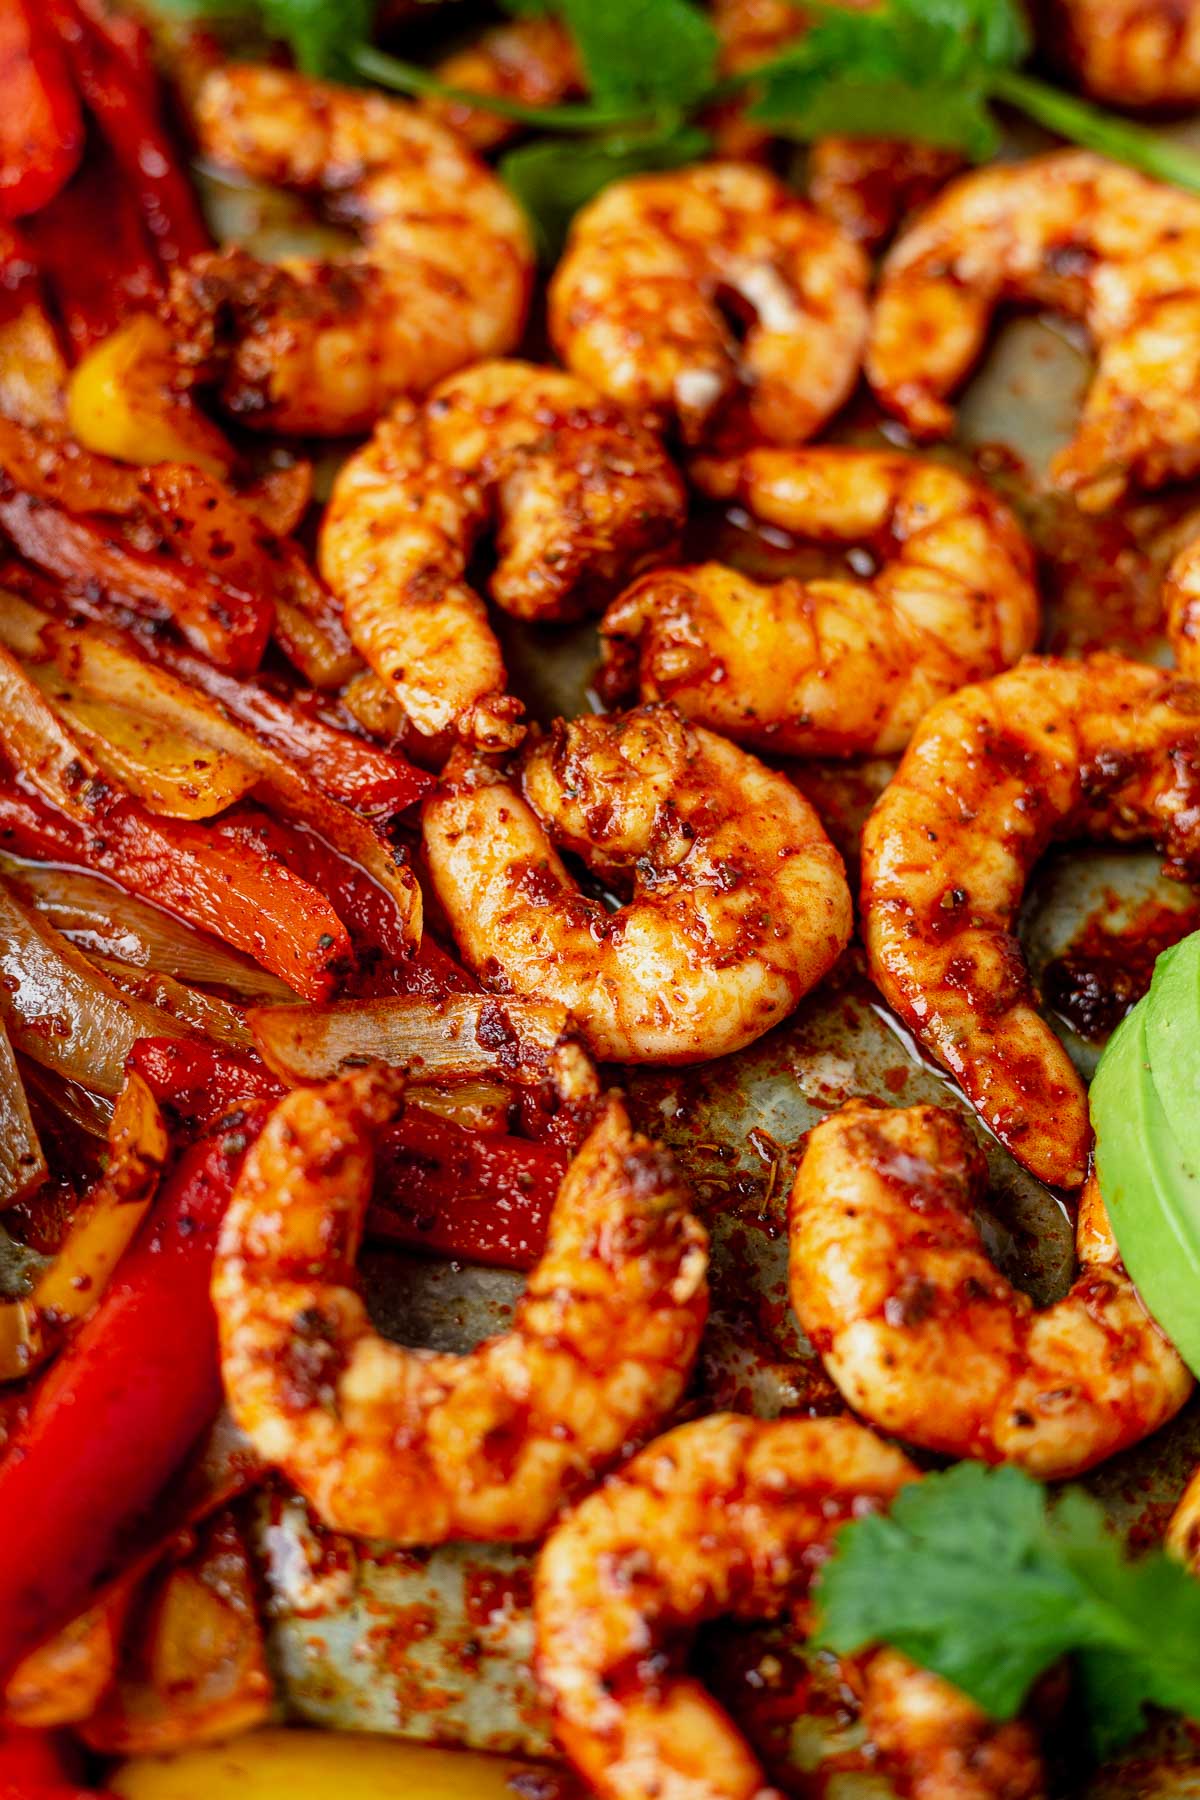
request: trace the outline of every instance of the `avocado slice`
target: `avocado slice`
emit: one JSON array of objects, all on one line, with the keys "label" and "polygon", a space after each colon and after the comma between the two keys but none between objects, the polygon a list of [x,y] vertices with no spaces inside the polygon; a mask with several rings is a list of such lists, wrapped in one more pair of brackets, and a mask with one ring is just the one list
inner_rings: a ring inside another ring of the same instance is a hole
[{"label": "avocado slice", "polygon": [[1200,1144],[1200,933],[1192,934],[1158,957],[1146,1003],[1145,1035],[1154,1083],[1169,1125],[1180,1145]]},{"label": "avocado slice", "polygon": [[[1172,1132],[1152,1075],[1146,1032],[1148,1006],[1145,999],[1132,1010],[1110,1040],[1093,1082],[1090,1096],[1100,1187],[1124,1262],[1148,1310],[1194,1372],[1200,1373],[1200,1158],[1184,1150]],[[1196,1106],[1194,1137],[1200,1146],[1200,1106]]]}]

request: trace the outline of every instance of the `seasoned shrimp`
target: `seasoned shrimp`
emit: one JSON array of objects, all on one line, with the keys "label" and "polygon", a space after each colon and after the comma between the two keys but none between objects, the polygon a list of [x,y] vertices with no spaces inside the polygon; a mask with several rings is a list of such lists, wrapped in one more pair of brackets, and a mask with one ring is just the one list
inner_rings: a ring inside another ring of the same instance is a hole
[{"label": "seasoned shrimp", "polygon": [[362,228],[362,250],[334,263],[295,258],[267,267],[238,249],[201,256],[174,274],[168,308],[185,357],[202,379],[218,379],[223,406],[254,428],[334,435],[367,429],[397,396],[423,392],[453,369],[513,347],[522,331],[534,260],[527,225],[512,195],[455,135],[408,104],[261,65],[219,67],[204,78],[195,102],[195,123],[202,150],[217,162],[265,182],[319,196],[338,218]]},{"label": "seasoned shrimp", "polygon": [[[871,248],[885,241],[908,213],[924,203],[962,166],[959,155],[933,146],[887,138],[830,136],[813,143],[808,158],[808,194],[813,204],[857,241]],[[722,47],[721,68],[723,75],[738,75],[772,58],[808,29],[805,16],[794,0],[714,0],[713,19]],[[770,131],[747,118],[741,104],[723,107],[715,123],[716,142],[722,157],[755,158],[770,144]],[[841,0],[848,10],[866,10],[872,0]]]},{"label": "seasoned shrimp", "polygon": [[574,618],[615,592],[621,581],[675,548],[687,509],[682,481],[657,440],[586,383],[573,376],[518,361],[485,362],[446,381],[421,406],[402,401],[378,427],[371,441],[345,464],[336,481],[321,531],[321,572],[343,604],[346,624],[355,646],[395,696],[418,731],[432,736],[455,728],[464,738],[492,748],[514,740],[517,702],[505,696],[504,664],[483,603],[464,577],[479,534],[494,524],[500,559],[489,588],[497,604],[516,617],[541,620]]},{"label": "seasoned shrimp", "polygon": [[786,450],[758,449],[734,459],[697,459],[691,471],[694,484],[712,498],[738,502],[763,522],[818,541],[867,545],[880,566],[872,578],[764,583],[717,563],[657,570],[638,581],[610,606],[603,621],[606,694],[626,692],[636,683],[642,700],[671,700],[685,715],[739,741],[780,753],[807,755],[885,754],[902,748],[931,704],[964,684],[995,674],[1033,647],[1040,621],[1032,553],[1011,512],[986,488],[941,465],[891,453],[822,447]]},{"label": "seasoned shrimp", "polygon": [[[584,79],[573,39],[561,20],[551,17],[518,17],[486,31],[473,43],[442,60],[435,72],[441,81],[452,88],[536,106],[553,105],[584,92]],[[422,99],[421,108],[462,137],[477,150],[484,152],[498,148],[522,128],[510,119],[455,98],[431,95]]]},{"label": "seasoned shrimp", "polygon": [[1054,479],[1091,511],[1111,505],[1132,481],[1150,487],[1200,471],[1200,199],[1084,151],[1061,151],[1013,165],[997,165],[959,177],[904,232],[886,259],[872,323],[866,373],[881,402],[921,437],[943,436],[954,423],[946,398],[971,370],[999,302],[1022,300],[1044,305],[1082,320],[1094,341],[1099,359],[1075,439],[1054,461]]},{"label": "seasoned shrimp", "polygon": [[1166,1547],[1195,1574],[1200,1575],[1200,1469],[1196,1469],[1173,1513],[1168,1527]]},{"label": "seasoned shrimp", "polygon": [[1193,1388],[1186,1366],[1146,1313],[1123,1266],[1094,1179],[1079,1214],[1079,1275],[1065,1298],[1039,1311],[994,1268],[971,1213],[987,1188],[986,1161],[962,1121],[940,1108],[883,1109],[854,1101],[812,1130],[790,1200],[790,1290],[797,1316],[850,1407],[879,1429],[944,1455],[1018,1464],[1043,1480],[1074,1476],[1146,1437],[1178,1412]]},{"label": "seasoned shrimp", "polygon": [[332,1528],[403,1544],[430,1544],[455,1538],[527,1540],[538,1536],[566,1498],[673,1409],[686,1384],[706,1317],[706,1239],[668,1154],[633,1132],[620,1099],[610,1096],[564,1178],[551,1218],[546,1247],[508,1331],[463,1356],[401,1348],[374,1332],[352,1274],[372,1183],[375,1140],[400,1108],[404,1077],[376,1066],[317,1088],[295,1090],[279,1103],[247,1159],[222,1228],[213,1278],[223,1377],[231,1412],[266,1461],[281,1467]]},{"label": "seasoned shrimp", "polygon": [[[811,808],[790,783],[723,739],[683,722],[672,708],[649,706],[618,717],[561,721],[524,755],[520,784],[464,759],[453,760],[424,809],[423,832],[426,861],[460,951],[485,984],[507,993],[553,999],[567,1008],[583,1041],[601,1059],[684,1063],[740,1049],[781,1020],[833,965],[851,934],[851,905],[841,861]],[[628,898],[615,912],[580,892],[554,845],[580,855],[594,872]]]},{"label": "seasoned shrimp", "polygon": [[1099,655],[1077,662],[1040,657],[940,702],[919,726],[895,777],[878,801],[863,834],[862,923],[871,972],[888,1002],[959,1083],[997,1136],[1023,1164],[1044,1181],[1074,1188],[1084,1180],[1090,1141],[1086,1094],[1065,1049],[1035,1007],[1025,960],[1013,929],[1028,873],[1052,840],[1073,837],[1153,840],[1166,852],[1168,874],[1200,875],[1200,689],[1164,671],[1113,656]]},{"label": "seasoned shrimp", "polygon": [[[538,1672],[553,1701],[557,1734],[564,1750],[603,1800],[778,1800],[751,1748],[697,1679],[681,1671],[672,1651],[675,1637],[721,1614],[753,1619],[803,1613],[806,1595],[842,1524],[885,1507],[917,1472],[902,1454],[850,1419],[764,1421],[719,1413],[664,1434],[574,1509],[552,1532],[538,1561],[534,1596]],[[905,1787],[923,1800],[1020,1800],[1043,1792],[1040,1760],[1026,1725],[992,1723],[960,1694],[890,1651],[870,1659],[865,1686],[867,1729],[874,1724]]]},{"label": "seasoned shrimp", "polygon": [[[706,439],[739,395],[759,436],[782,443],[799,443],[813,434],[847,399],[857,378],[867,327],[867,262],[861,249],[767,172],[747,164],[714,163],[678,172],[645,175],[612,184],[577,215],[565,254],[549,287],[549,325],[554,346],[568,365],[625,405],[651,411],[662,424],[673,419],[690,444]],[[721,309],[726,302],[747,318],[741,344]]]},{"label": "seasoned shrimp", "polygon": [[962,169],[962,159],[957,153],[932,145],[894,139],[832,136],[816,141],[809,155],[807,192],[813,204],[852,238],[873,250],[886,242],[909,216],[925,206]]},{"label": "seasoned shrimp", "polygon": [[1200,536],[1184,546],[1173,559],[1165,576],[1162,595],[1167,635],[1173,649],[1178,669],[1191,680],[1200,676]]},{"label": "seasoned shrimp", "polygon": [[1053,9],[1066,59],[1072,64],[1082,85],[1096,97],[1120,106],[1139,107],[1191,105],[1200,100],[1200,7],[1195,0],[1056,0]]}]

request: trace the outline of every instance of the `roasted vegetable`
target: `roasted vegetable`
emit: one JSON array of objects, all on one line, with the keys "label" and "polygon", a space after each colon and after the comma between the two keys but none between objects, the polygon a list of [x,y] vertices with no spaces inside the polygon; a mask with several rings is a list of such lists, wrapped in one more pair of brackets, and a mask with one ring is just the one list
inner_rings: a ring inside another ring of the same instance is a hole
[{"label": "roasted vegetable", "polygon": [[138,205],[159,262],[167,269],[210,247],[210,241],[192,184],[163,124],[149,31],[126,9],[111,8],[104,0],[39,0],[55,26],[76,83]]},{"label": "roasted vegetable", "polygon": [[0,415],[29,426],[60,427],[64,416],[67,369],[48,310],[36,263],[28,247],[11,228],[0,224]]},{"label": "roasted vegetable", "polygon": [[247,1000],[288,1002],[295,999],[285,984],[250,961],[181,923],[178,919],[105,880],[80,871],[20,862],[0,854],[0,870],[23,905],[40,913],[49,924],[88,955],[174,976],[180,981],[222,988]]},{"label": "roasted vegetable", "polygon": [[466,1077],[501,1073],[516,1083],[545,1080],[554,1054],[569,1030],[565,1009],[551,1002],[503,1000],[473,995],[452,995],[439,1003],[408,996],[362,1001],[347,1001],[301,1010],[266,1008],[253,1009],[248,1021],[264,1062],[283,1078],[292,1082],[325,1080],[356,1064],[376,1060],[407,1068],[416,1076]]},{"label": "roasted vegetable", "polygon": [[14,787],[0,784],[0,829],[11,852],[45,861],[62,861],[106,875],[134,893],[143,895],[250,955],[308,999],[325,999],[333,988],[336,972],[348,965],[351,955],[350,937],[337,914],[321,893],[281,863],[278,846],[287,835],[265,815],[247,807],[210,824],[154,818],[130,800],[118,800],[90,825],[74,821]]},{"label": "roasted vegetable", "polygon": [[273,1697],[258,1611],[256,1586],[247,1547],[235,1518],[225,1510],[200,1528],[198,1542],[179,1561],[169,1559],[140,1585],[124,1622],[113,1682],[80,1729],[90,1747],[108,1754],[159,1753],[241,1733],[267,1720]]},{"label": "roasted vegetable", "polygon": [[96,1307],[117,1264],[136,1233],[151,1202],[168,1155],[169,1143],[165,1126],[154,1095],[138,1075],[128,1074],[114,1109],[107,1140],[108,1159],[102,1175],[78,1207],[51,1262],[26,1298],[7,1302],[4,1309],[18,1314],[0,1353],[0,1380],[21,1379],[60,1343],[66,1329]]},{"label": "roasted vegetable", "polygon": [[546,1769],[479,1754],[335,1733],[273,1729],[253,1733],[232,1744],[186,1752],[175,1758],[129,1762],[111,1778],[112,1791],[128,1800],[193,1800],[227,1791],[244,1800],[511,1800],[515,1792],[534,1791],[565,1800],[564,1790]]},{"label": "roasted vegetable", "polygon": [[125,1061],[135,1040],[143,1036],[168,1036],[185,1030],[161,1010],[126,996],[39,916],[24,909],[4,884],[0,882],[0,1016],[15,1047],[36,1062],[101,1094],[117,1095],[123,1085]]},{"label": "roasted vegetable", "polygon": [[82,167],[47,207],[22,223],[51,300],[71,360],[77,359],[132,314],[155,304],[164,290],[163,274],[146,233],[138,205],[107,148],[93,139]]},{"label": "roasted vegetable", "polygon": [[375,1196],[367,1219],[369,1236],[465,1261],[525,1271],[535,1264],[543,1248],[549,1215],[569,1159],[558,1147],[509,1136],[472,1131],[420,1110],[418,1088],[413,1103],[382,1141]]},{"label": "roasted vegetable", "polygon": [[229,476],[235,453],[222,434],[196,407],[190,396],[176,387],[170,336],[165,326],[153,315],[140,311],[96,344],[72,371],[66,391],[67,420],[73,434],[87,449],[139,467],[162,461],[191,464],[217,477]]},{"label": "roasted vegetable", "polygon": [[23,1198],[45,1179],[47,1172],[46,1160],[31,1117],[27,1097],[6,1030],[0,1023],[0,1210]]},{"label": "roasted vegetable", "polygon": [[185,1151],[163,1186],[153,1213],[125,1257],[102,1302],[37,1388],[30,1412],[0,1465],[0,1674],[7,1675],[22,1655],[90,1602],[126,1531],[155,1499],[219,1407],[220,1384],[209,1282],[217,1230],[246,1149],[263,1123],[264,1109],[250,1103]]},{"label": "roasted vegetable", "polygon": [[37,211],[52,199],[77,168],[84,144],[83,123],[76,94],[62,50],[44,16],[41,0],[4,0],[0,8],[0,64],[4,71],[4,103],[0,111],[0,212],[10,220]]}]

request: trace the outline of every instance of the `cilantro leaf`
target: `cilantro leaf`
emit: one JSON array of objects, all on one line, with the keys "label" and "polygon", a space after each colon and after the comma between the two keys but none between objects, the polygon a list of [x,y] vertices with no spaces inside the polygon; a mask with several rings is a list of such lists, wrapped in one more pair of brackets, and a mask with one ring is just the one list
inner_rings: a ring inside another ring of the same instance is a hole
[{"label": "cilantro leaf", "polygon": [[1013,1718],[1040,1673],[1064,1656],[1074,1652],[1097,1749],[1105,1752],[1140,1727],[1144,1705],[1152,1703],[1200,1718],[1200,1584],[1161,1551],[1129,1562],[1095,1501],[1081,1491],[1069,1491],[1052,1507],[1042,1486],[1017,1469],[964,1464],[903,1489],[889,1515],[869,1517],[845,1527],[819,1584],[817,1642],[843,1654],[884,1641],[958,1686],[996,1719]]},{"label": "cilantro leaf", "polygon": [[710,147],[706,133],[683,127],[668,134],[640,140],[624,136],[569,141],[549,139],[532,142],[507,153],[500,161],[499,172],[531,218],[544,257],[549,261],[559,253],[573,214],[607,184],[644,171],[684,166],[703,157]]},{"label": "cilantro leaf", "polygon": [[714,86],[719,46],[713,23],[689,0],[563,0],[559,7],[578,47],[592,96],[602,104],[625,106],[631,117],[648,109],[681,114],[692,107]]},{"label": "cilantro leaf", "polygon": [[359,44],[369,41],[376,11],[376,0],[156,0],[162,11],[187,17],[244,19],[260,28],[264,35],[287,43],[299,68],[310,74],[352,79],[350,55]]},{"label": "cilantro leaf", "polygon": [[1027,27],[1016,0],[888,0],[883,7],[864,13],[822,9],[812,29],[757,72],[759,95],[750,115],[786,135],[807,139],[833,132],[915,138],[962,151],[979,161],[996,151],[999,135],[988,110],[990,73],[1017,65],[1029,49]]},{"label": "cilantro leaf", "polygon": [[299,67],[307,73],[317,75],[337,75],[347,73],[347,52],[354,44],[370,40],[377,0],[340,0],[332,7],[327,0],[261,0],[260,9],[265,32],[288,42]]},{"label": "cilantro leaf", "polygon": [[[958,88],[925,88],[919,94],[903,83],[861,78],[848,79],[797,72],[775,75],[763,100],[751,109],[751,117],[768,124],[778,135],[809,142],[828,135],[879,137],[899,140],[912,139],[964,154],[973,161],[982,161],[995,154],[1001,137],[989,109],[987,91],[969,82]],[[919,110],[921,115],[919,126],[913,115]]]}]

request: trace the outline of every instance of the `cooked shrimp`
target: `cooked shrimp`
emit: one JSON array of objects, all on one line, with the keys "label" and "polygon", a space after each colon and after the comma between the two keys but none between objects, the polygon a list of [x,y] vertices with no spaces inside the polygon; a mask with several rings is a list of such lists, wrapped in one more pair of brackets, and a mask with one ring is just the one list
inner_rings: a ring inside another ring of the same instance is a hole
[{"label": "cooked shrimp", "polygon": [[532,276],[533,252],[523,214],[508,190],[455,135],[410,104],[263,66],[221,66],[204,78],[195,104],[195,123],[202,150],[215,161],[259,180],[321,197],[338,218],[362,228],[362,250],[334,263],[295,258],[267,267],[238,249],[197,258],[173,277],[169,309],[184,354],[203,379],[217,379],[225,408],[254,428],[337,435],[368,428],[397,396],[423,392],[451,370],[513,347],[522,330]]},{"label": "cooked shrimp", "polygon": [[885,243],[909,216],[925,206],[962,169],[962,159],[956,152],[920,142],[880,138],[830,136],[815,142],[809,154],[807,189],[811,202],[853,239],[873,249]]},{"label": "cooked shrimp", "polygon": [[1022,300],[1047,306],[1082,320],[1094,341],[1099,359],[1076,436],[1054,463],[1055,480],[1091,511],[1111,505],[1132,481],[1150,487],[1200,471],[1200,199],[1084,151],[1061,151],[1014,165],[997,165],[959,177],[901,235],[886,260],[872,323],[866,372],[881,402],[921,437],[943,436],[954,423],[946,398],[970,371],[999,302]]},{"label": "cooked shrimp", "polygon": [[1167,635],[1173,649],[1178,669],[1191,680],[1200,676],[1200,536],[1183,547],[1172,560],[1164,580],[1162,597]]},{"label": "cooked shrimp", "polygon": [[871,973],[887,999],[931,1053],[950,1070],[996,1135],[1025,1166],[1044,1181],[1074,1188],[1084,1179],[1090,1141],[1086,1095],[1065,1049],[1036,1009],[1024,957],[1013,928],[1027,876],[1041,853],[1056,839],[1082,837],[1155,842],[1167,853],[1167,873],[1192,878],[1200,871],[1200,689],[1159,668],[1099,654],[1076,663],[1040,657],[940,702],[919,726],[896,775],[867,821],[863,839],[862,922]]},{"label": "cooked shrimp", "polygon": [[656,439],[586,383],[568,374],[516,361],[486,362],[447,380],[420,406],[402,401],[378,427],[372,440],[343,466],[322,525],[321,571],[342,602],[350,638],[420,731],[430,736],[455,728],[465,738],[490,747],[513,741],[517,703],[504,695],[506,672],[481,599],[464,579],[479,534],[494,524],[500,559],[489,588],[498,605],[517,617],[540,620],[574,618],[610,596],[624,579],[675,548],[687,508],[682,482]]},{"label": "cooked shrimp", "polygon": [[1200,1575],[1200,1469],[1196,1469],[1173,1513],[1168,1527],[1166,1547],[1195,1574]]},{"label": "cooked shrimp", "polygon": [[[751,1620],[803,1612],[807,1592],[842,1524],[885,1507],[917,1472],[902,1454],[850,1419],[764,1421],[720,1413],[667,1432],[581,1503],[553,1530],[538,1561],[534,1596],[538,1672],[552,1699],[559,1742],[603,1800],[778,1800],[748,1743],[696,1678],[681,1671],[673,1652],[676,1637],[721,1614]],[[885,1651],[877,1683],[867,1679],[867,1725],[876,1713],[889,1754],[910,1792],[934,1800],[1013,1800],[1042,1793],[1042,1769],[1027,1726],[994,1724],[943,1682]]]},{"label": "cooked shrimp", "polygon": [[1057,0],[1053,10],[1063,38],[1063,49],[1084,87],[1096,97],[1121,106],[1138,107],[1191,105],[1200,100],[1200,9],[1195,0]]},{"label": "cooked shrimp", "polygon": [[609,608],[604,619],[607,694],[627,691],[635,682],[643,700],[671,700],[685,715],[742,742],[781,753],[820,755],[885,754],[902,748],[931,704],[960,686],[996,673],[1033,647],[1040,620],[1032,553],[1012,514],[988,489],[941,465],[886,452],[821,447],[785,450],[758,449],[734,459],[697,459],[692,480],[709,497],[738,502],[762,521],[813,540],[869,546],[879,567],[871,578],[763,583],[717,563],[657,570],[638,581]]},{"label": "cooked shrimp", "polygon": [[[815,141],[808,154],[808,196],[814,205],[858,242],[872,248],[886,240],[908,213],[924,203],[963,165],[960,155],[933,146],[887,138],[831,136]],[[721,72],[728,76],[751,70],[771,59],[808,29],[808,22],[795,0],[714,0],[713,19],[722,47]],[[748,119],[741,103],[722,107],[715,121],[715,139],[722,157],[757,158],[770,144],[770,130]],[[840,0],[847,10],[867,10],[873,0]]]},{"label": "cooked shrimp", "polygon": [[[504,992],[553,999],[567,1008],[583,1041],[601,1059],[684,1063],[740,1049],[780,1021],[830,969],[851,935],[851,905],[841,861],[809,805],[788,781],[727,741],[683,722],[672,708],[650,706],[618,717],[561,721],[524,755],[520,784],[462,759],[451,763],[424,810],[423,830],[426,861],[462,955],[486,984]],[[629,897],[615,912],[580,892],[554,845],[578,854],[598,876]]]},{"label": "cooked shrimp", "polygon": [[1146,1313],[1123,1266],[1097,1189],[1080,1213],[1079,1274],[1066,1296],[1040,1311],[996,1270],[985,1251],[972,1211],[987,1189],[986,1162],[963,1122],[933,1105],[892,1110],[854,1101],[811,1131],[790,1201],[790,1290],[797,1316],[848,1404],[878,1429],[944,1455],[1018,1464],[1043,1480],[1072,1477],[1150,1435],[1180,1410],[1194,1385],[1186,1366]]},{"label": "cooked shrimp", "polygon": [[[715,163],[677,172],[639,176],[612,184],[579,213],[549,292],[549,325],[554,346],[568,365],[627,406],[651,411],[662,424],[673,419],[688,443],[704,440],[739,396],[758,435],[791,444],[811,436],[847,399],[857,378],[867,326],[867,263],[861,249],[763,169],[739,163]],[[721,309],[726,301],[748,319],[741,344]]]},{"label": "cooked shrimp", "polygon": [[[517,18],[485,31],[475,42],[445,58],[434,71],[443,83],[460,91],[519,102],[527,106],[551,106],[584,92],[584,79],[572,36],[559,18],[530,16]],[[422,109],[462,137],[477,150],[484,152],[500,147],[522,128],[511,119],[460,100],[431,95],[421,100]]]},{"label": "cooked shrimp", "polygon": [[375,1067],[317,1088],[296,1089],[279,1104],[245,1164],[222,1228],[213,1280],[224,1384],[231,1411],[265,1460],[280,1467],[333,1529],[405,1544],[430,1544],[453,1538],[528,1540],[538,1536],[566,1498],[672,1410],[685,1387],[706,1315],[706,1240],[669,1155],[632,1131],[622,1101],[611,1095],[565,1176],[552,1214],[546,1246],[509,1330],[462,1356],[401,1348],[374,1332],[352,1274],[371,1188],[375,1140],[400,1108],[403,1076]]}]

